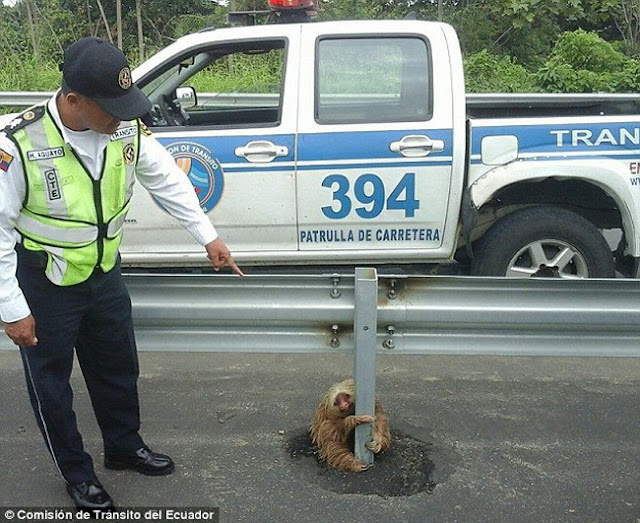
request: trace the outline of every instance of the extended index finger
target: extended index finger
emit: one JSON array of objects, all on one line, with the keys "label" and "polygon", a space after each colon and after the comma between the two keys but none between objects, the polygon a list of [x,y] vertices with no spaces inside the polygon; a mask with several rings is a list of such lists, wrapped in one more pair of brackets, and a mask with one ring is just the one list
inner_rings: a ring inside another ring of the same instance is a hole
[{"label": "extended index finger", "polygon": [[239,268],[232,257],[230,257],[226,259],[227,263],[234,273],[238,274],[240,276],[244,276],[244,275],[243,271]]}]

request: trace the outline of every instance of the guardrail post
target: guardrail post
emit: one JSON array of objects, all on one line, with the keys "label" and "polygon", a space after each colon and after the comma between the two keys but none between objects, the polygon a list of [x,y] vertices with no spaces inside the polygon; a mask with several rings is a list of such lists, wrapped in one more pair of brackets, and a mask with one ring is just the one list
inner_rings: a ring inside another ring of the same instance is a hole
[{"label": "guardrail post", "polygon": [[[355,277],[354,364],[354,377],[356,385],[356,415],[374,415],[375,403],[376,352],[378,280],[376,269],[370,268],[356,268]],[[372,452],[364,446],[371,440],[372,424],[357,425],[355,431],[355,443],[354,452],[356,457],[366,465],[372,465],[374,460]]]}]

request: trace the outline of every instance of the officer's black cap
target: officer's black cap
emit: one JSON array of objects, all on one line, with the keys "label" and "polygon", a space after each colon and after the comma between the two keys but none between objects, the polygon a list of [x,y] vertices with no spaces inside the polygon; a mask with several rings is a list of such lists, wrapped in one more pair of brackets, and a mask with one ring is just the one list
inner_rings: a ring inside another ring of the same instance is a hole
[{"label": "officer's black cap", "polygon": [[105,111],[120,120],[131,120],[145,115],[151,108],[151,103],[141,90],[132,83],[130,69],[124,54],[113,44],[95,37],[84,37],[67,47],[64,53],[64,62],[61,67],[63,74],[63,84],[71,91],[76,92],[94,101]]}]

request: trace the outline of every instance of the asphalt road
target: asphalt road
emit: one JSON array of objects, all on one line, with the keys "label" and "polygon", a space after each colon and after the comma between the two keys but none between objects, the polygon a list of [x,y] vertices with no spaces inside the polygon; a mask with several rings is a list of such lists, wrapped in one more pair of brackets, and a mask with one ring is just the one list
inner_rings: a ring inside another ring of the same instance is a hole
[{"label": "asphalt road", "polygon": [[[318,400],[330,384],[350,374],[351,362],[346,356],[308,355],[268,355],[142,352],[140,388],[144,437],[152,448],[172,455],[178,465],[175,474],[154,479],[125,471],[104,470],[101,460],[101,439],[79,369],[74,372],[76,407],[86,447],[94,457],[97,473],[120,507],[220,507],[221,522],[536,522],[640,522],[640,360],[596,358],[535,358],[464,356],[385,356],[379,358],[378,395],[389,414],[396,444],[375,468],[355,477],[323,468],[310,455],[292,453],[292,448],[301,443]],[[0,351],[0,506],[71,507],[71,503],[39,436],[27,396],[17,351]],[[408,495],[389,483],[390,474],[396,487],[416,483],[416,470],[422,470],[431,488]],[[406,469],[408,444],[413,444],[431,468]]]}]

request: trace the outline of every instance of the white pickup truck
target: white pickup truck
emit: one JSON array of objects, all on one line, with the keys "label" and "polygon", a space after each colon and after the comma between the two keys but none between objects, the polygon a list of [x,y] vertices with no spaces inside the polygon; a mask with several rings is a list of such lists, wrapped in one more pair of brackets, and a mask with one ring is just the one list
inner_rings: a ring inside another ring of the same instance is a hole
[{"label": "white pickup truck", "polygon": [[[543,96],[493,105],[467,104],[460,47],[454,29],[446,24],[408,20],[386,20],[263,25],[211,30],[183,37],[139,66],[133,76],[154,105],[148,123],[157,139],[172,153],[193,184],[201,203],[241,265],[438,264],[476,275],[565,278],[638,276],[640,253],[640,104],[628,96],[626,104],[574,96],[568,103],[546,104]],[[126,265],[158,267],[207,265],[201,248],[144,190],[136,191],[121,251]],[[214,76],[224,87],[213,93],[199,87]],[[604,240],[608,231],[617,231],[616,242]],[[262,81],[259,71],[269,71]]]}]

